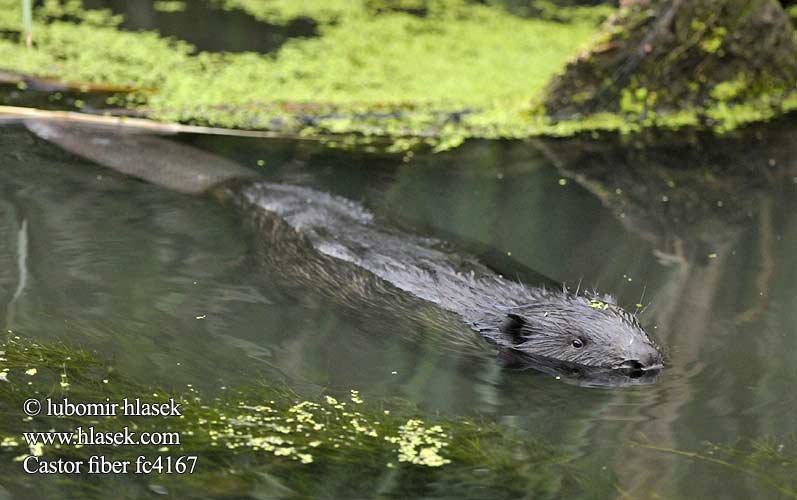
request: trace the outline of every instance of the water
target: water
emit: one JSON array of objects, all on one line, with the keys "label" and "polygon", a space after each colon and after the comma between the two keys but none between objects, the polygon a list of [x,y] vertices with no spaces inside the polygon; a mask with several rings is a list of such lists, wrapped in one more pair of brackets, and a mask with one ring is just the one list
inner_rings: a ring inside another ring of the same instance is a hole
[{"label": "water", "polygon": [[[258,169],[270,180],[305,185],[360,201],[383,218],[415,232],[486,245],[551,278],[615,293],[622,304],[650,303],[642,322],[668,352],[670,366],[655,385],[618,389],[589,389],[568,385],[540,373],[502,370],[487,349],[481,358],[456,357],[428,343],[370,328],[341,313],[311,289],[296,296],[252,270],[253,255],[238,214],[209,198],[185,196],[121,176],[71,156],[34,137],[18,125],[6,125],[0,135],[0,318],[4,327],[42,341],[60,340],[98,352],[123,372],[147,384],[179,388],[190,382],[213,394],[235,385],[262,379],[309,391],[359,389],[367,400],[405,398],[430,415],[483,417],[529,433],[578,456],[576,464],[592,474],[579,493],[588,498],[595,484],[609,481],[617,497],[722,498],[779,498],[777,490],[749,474],[685,456],[628,445],[645,438],[657,447],[702,452],[705,441],[731,445],[742,439],[768,439],[794,447],[797,369],[792,359],[797,348],[797,207],[789,142],[787,125],[765,129],[768,140],[749,144],[741,139],[649,150],[584,144],[474,143],[444,155],[419,155],[407,164],[399,158],[326,150],[315,144],[183,137],[183,142],[221,154]],[[683,161],[702,167],[723,166],[742,173],[701,192],[687,206],[678,200],[690,190]],[[661,169],[668,162],[678,162],[669,179],[635,180],[646,192],[620,196],[614,190],[637,169]],[[591,179],[569,180],[553,165],[599,172],[609,164],[616,174],[601,174],[602,192]],[[745,157],[734,156],[733,146],[745,150]],[[666,203],[657,190],[670,193]]]}]

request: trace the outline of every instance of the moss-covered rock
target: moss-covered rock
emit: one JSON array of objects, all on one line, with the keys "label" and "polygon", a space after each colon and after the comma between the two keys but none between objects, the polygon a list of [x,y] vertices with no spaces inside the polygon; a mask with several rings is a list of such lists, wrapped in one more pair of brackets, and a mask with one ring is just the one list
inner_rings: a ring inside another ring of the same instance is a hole
[{"label": "moss-covered rock", "polygon": [[726,0],[718,1],[696,0],[635,0],[625,2],[624,7],[604,25],[602,39],[568,66],[565,72],[553,80],[548,89],[545,104],[549,114],[558,119],[570,119],[599,112],[616,112],[641,121],[654,114],[662,115],[691,110],[700,114],[711,110],[715,121],[724,119],[718,111],[724,105],[726,110],[738,104],[753,106],[759,119],[768,117],[764,109],[781,107],[790,95],[797,80],[797,47],[791,21],[776,0]]}]

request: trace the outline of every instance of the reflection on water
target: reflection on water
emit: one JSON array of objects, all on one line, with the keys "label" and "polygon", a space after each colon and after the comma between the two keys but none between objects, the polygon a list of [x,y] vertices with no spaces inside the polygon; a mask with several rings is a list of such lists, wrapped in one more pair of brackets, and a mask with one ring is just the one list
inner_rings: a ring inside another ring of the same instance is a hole
[{"label": "reflection on water", "polygon": [[[669,364],[655,384],[614,389],[578,387],[547,374],[506,370],[488,349],[482,358],[462,358],[440,351],[436,343],[394,335],[389,324],[377,333],[339,312],[311,289],[297,295],[253,270],[253,254],[238,216],[208,198],[184,196],[120,176],[70,156],[28,134],[22,127],[6,126],[0,136],[0,317],[3,327],[37,339],[62,339],[110,355],[119,368],[145,382],[173,387],[202,383],[210,390],[263,377],[306,389],[359,389],[370,401],[389,396],[409,399],[425,410],[451,415],[485,415],[573,452],[601,481],[616,477],[616,489],[630,497],[745,498],[775,495],[764,484],[733,470],[624,444],[643,435],[659,447],[695,450],[706,440],[730,444],[739,439],[797,433],[794,356],[797,351],[797,227],[793,153],[785,132],[766,131],[771,141],[677,144],[661,149],[636,149],[623,145],[596,152],[577,142],[549,145],[475,143],[442,155],[418,155],[413,161],[329,151],[307,144],[187,137],[179,139],[254,167],[263,159],[265,178],[304,185],[359,200],[380,215],[410,230],[496,249],[518,263],[554,279],[613,292],[623,305],[649,304],[642,321],[668,352]],[[698,162],[708,186],[701,190],[681,175]],[[721,175],[723,167],[736,168],[746,166],[745,181]],[[630,178],[640,190],[626,196],[632,186],[619,183]],[[679,158],[679,165],[663,165],[661,158]],[[567,180],[555,165],[579,180]],[[733,144],[745,150],[734,155]]]}]

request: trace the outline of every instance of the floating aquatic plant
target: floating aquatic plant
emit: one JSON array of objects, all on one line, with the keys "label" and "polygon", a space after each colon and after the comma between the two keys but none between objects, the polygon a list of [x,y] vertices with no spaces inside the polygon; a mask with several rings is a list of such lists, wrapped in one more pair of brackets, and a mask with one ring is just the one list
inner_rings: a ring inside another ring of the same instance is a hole
[{"label": "floating aquatic plant", "polygon": [[[247,388],[228,388],[215,397],[205,396],[191,384],[181,388],[155,388],[133,381],[87,352],[64,345],[35,342],[12,334],[0,343],[0,371],[6,375],[0,383],[0,465],[5,487],[24,486],[32,477],[21,471],[19,462],[31,454],[48,459],[83,460],[102,453],[108,460],[134,460],[139,456],[198,456],[196,470],[189,476],[131,476],[133,481],[156,482],[169,491],[190,494],[218,489],[228,495],[244,495],[261,484],[266,474],[270,484],[302,496],[317,497],[323,476],[335,481],[342,495],[357,497],[371,494],[383,477],[399,472],[407,481],[391,485],[393,497],[421,496],[444,481],[452,491],[461,489],[463,498],[478,497],[485,487],[492,488],[495,498],[513,498],[533,491],[545,497],[570,485],[569,456],[526,436],[520,437],[492,422],[457,419],[426,418],[407,405],[369,402],[358,390],[307,397],[264,381]],[[101,417],[25,417],[21,410],[25,399],[32,398],[90,402],[115,401],[135,396],[147,403],[160,403],[173,397],[183,410],[182,416],[164,418],[115,416]],[[77,426],[93,426],[97,432],[118,432],[125,426],[137,432],[172,432],[180,435],[179,443],[157,446],[71,446],[58,444],[30,445],[22,438],[22,432],[74,430]],[[58,487],[81,491],[113,478],[95,475],[91,483],[72,477],[57,477]],[[38,486],[49,479],[36,476]]]},{"label": "floating aquatic plant", "polygon": [[[328,133],[392,138],[426,137],[440,149],[452,148],[471,136],[526,136],[544,123],[529,114],[530,103],[549,79],[579,47],[587,45],[591,33],[611,9],[604,6],[561,9],[566,20],[516,16],[499,5],[446,0],[419,1],[273,2],[226,1],[216,4],[245,11],[270,23],[287,23],[299,17],[309,17],[319,23],[319,36],[290,39],[273,54],[196,52],[189,44],[160,36],[153,32],[135,33],[119,30],[120,18],[105,10],[86,9],[76,0],[66,2],[48,1],[34,10],[32,19],[37,31],[36,45],[28,52],[0,36],[0,60],[4,69],[70,82],[131,89],[109,97],[108,105],[133,107],[157,119],[242,128],[289,130],[311,136]],[[0,0],[0,28],[12,30],[19,26],[19,3],[14,0]]]}]

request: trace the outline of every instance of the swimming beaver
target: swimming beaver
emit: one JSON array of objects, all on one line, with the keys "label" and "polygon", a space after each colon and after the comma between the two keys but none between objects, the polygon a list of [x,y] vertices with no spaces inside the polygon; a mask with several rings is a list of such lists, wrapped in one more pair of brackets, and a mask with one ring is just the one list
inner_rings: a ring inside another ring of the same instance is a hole
[{"label": "swimming beaver", "polygon": [[225,159],[158,137],[101,128],[38,121],[25,123],[31,131],[73,153],[115,169],[176,190],[191,193],[207,192],[240,208],[250,222],[264,267],[283,281],[331,296],[339,305],[362,316],[372,316],[388,329],[398,321],[409,321],[450,333],[452,344],[469,345],[474,337],[461,334],[465,325],[502,350],[528,357],[577,366],[637,373],[660,369],[664,360],[661,353],[633,315],[620,308],[610,296],[541,287],[531,287],[502,277],[474,258],[450,250],[440,241],[408,234],[376,220],[373,214],[355,202],[303,187],[269,183],[258,179],[256,174]]}]

